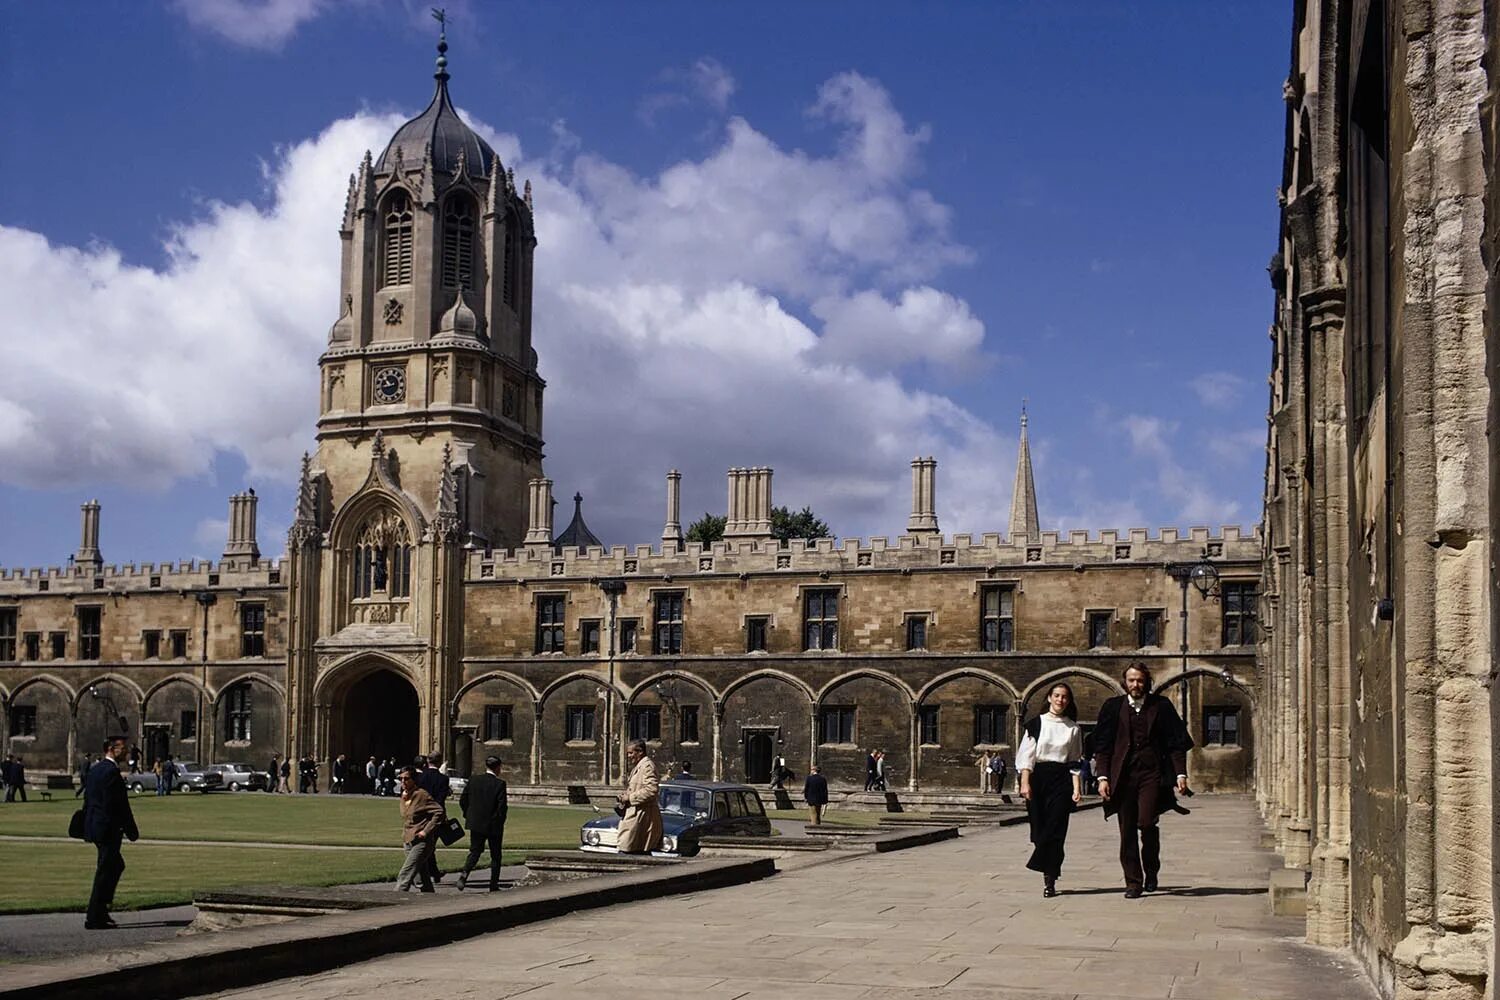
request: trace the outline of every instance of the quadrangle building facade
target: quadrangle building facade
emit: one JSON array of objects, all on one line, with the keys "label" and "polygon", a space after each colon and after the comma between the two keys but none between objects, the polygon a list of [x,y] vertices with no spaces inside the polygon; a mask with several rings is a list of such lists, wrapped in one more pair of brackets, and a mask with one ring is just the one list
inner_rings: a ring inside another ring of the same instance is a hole
[{"label": "quadrangle building facade", "polygon": [[[816,761],[836,783],[862,785],[866,751],[883,748],[893,788],[977,788],[976,757],[985,749],[1010,754],[1053,681],[1068,680],[1090,720],[1132,660],[1151,664],[1159,687],[1181,705],[1198,744],[1190,765],[1199,788],[1249,789],[1256,746],[1257,650],[1262,543],[1257,531],[1041,532],[1024,415],[1008,532],[942,535],[936,516],[936,460],[912,462],[912,516],[898,538],[785,540],[771,534],[772,470],[730,468],[725,539],[707,546],[683,542],[677,472],[667,473],[663,535],[651,545],[604,547],[585,525],[580,500],[563,532],[554,532],[552,484],[543,474],[543,382],[531,337],[534,235],[530,193],[453,110],[442,56],[432,103],[352,175],[340,226],[341,304],[322,357],[316,452],[304,458],[294,519],[281,559],[261,557],[253,491],[231,497],[228,543],[220,562],[121,567],[103,563],[99,504],[84,504],[80,546],[66,567],[0,572],[0,739],[34,769],[65,769],[119,731],[141,744],[146,756],[263,764],[274,754],[362,760],[442,749],[465,774],[490,751],[505,757],[512,782],[604,782],[621,774],[626,738],[645,737],[662,762],[692,761],[699,775],[766,782],[778,756],[800,775]],[[1173,570],[1207,558],[1220,575],[1209,601]]]}]

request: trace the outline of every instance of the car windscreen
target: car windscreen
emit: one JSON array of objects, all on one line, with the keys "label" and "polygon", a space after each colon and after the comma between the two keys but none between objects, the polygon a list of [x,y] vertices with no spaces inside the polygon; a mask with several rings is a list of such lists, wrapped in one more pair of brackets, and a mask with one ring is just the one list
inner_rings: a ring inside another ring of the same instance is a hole
[{"label": "car windscreen", "polygon": [[659,803],[663,812],[670,812],[685,815],[692,815],[697,812],[709,810],[709,794],[706,790],[672,786],[661,786],[659,793]]}]

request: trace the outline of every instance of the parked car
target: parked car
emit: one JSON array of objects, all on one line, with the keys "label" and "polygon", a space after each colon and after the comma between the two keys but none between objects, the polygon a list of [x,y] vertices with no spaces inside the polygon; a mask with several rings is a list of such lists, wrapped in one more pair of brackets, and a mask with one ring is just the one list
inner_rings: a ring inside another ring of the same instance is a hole
[{"label": "parked car", "polygon": [[196,762],[176,762],[177,773],[172,790],[181,791],[197,791],[202,792],[220,790],[224,787],[224,779],[220,773],[202,768]]},{"label": "parked car", "polygon": [[128,791],[139,794],[148,791],[155,791],[158,784],[157,776],[151,771],[140,771],[140,772],[124,774]]},{"label": "parked car", "polygon": [[[772,828],[757,790],[750,786],[722,782],[673,781],[660,784],[658,800],[662,811],[664,835],[661,853],[689,857],[698,853],[700,838],[708,836],[772,836]],[[608,815],[585,822],[580,831],[580,846],[583,851],[617,852],[619,816]]]},{"label": "parked car", "polygon": [[202,769],[206,773],[216,773],[220,775],[222,787],[230,791],[237,791],[242,789],[263,790],[265,786],[265,775],[257,772],[250,765],[241,763],[219,763],[208,765]]}]

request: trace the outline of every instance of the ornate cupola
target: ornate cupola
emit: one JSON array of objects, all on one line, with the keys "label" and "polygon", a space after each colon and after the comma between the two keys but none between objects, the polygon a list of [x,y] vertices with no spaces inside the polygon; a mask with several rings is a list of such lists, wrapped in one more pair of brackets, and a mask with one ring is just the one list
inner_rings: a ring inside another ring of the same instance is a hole
[{"label": "ornate cupola", "polygon": [[451,99],[445,33],[438,41],[434,92],[425,110],[399,128],[376,159],[367,152],[350,182],[340,230],[342,249],[340,309],[323,356],[318,465],[326,474],[335,506],[359,488],[363,478],[355,455],[377,429],[400,458],[403,484],[421,504],[436,495],[443,447],[450,445],[454,470],[462,484],[464,532],[475,540],[500,545],[519,544],[526,533],[526,483],[541,475],[543,385],[531,339],[532,267],[536,243],[529,185],[523,195],[491,146],[460,117]]}]

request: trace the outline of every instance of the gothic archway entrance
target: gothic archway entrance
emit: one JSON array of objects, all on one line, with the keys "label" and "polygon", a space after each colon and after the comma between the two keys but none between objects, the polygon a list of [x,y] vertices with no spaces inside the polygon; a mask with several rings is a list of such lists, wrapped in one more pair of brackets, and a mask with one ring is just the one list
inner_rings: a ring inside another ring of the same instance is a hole
[{"label": "gothic archway entrance", "polygon": [[364,776],[364,761],[373,756],[380,761],[393,757],[399,765],[409,764],[419,751],[419,706],[417,694],[410,682],[392,670],[380,669],[365,675],[351,684],[334,712],[330,734],[329,758],[346,753],[354,775]]}]

